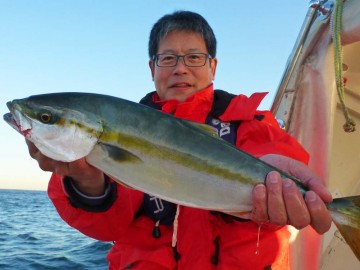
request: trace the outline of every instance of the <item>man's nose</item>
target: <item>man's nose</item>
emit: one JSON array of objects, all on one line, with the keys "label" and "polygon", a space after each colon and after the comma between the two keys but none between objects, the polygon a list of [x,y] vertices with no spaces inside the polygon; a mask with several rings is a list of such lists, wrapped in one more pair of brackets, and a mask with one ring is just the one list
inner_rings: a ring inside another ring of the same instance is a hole
[{"label": "man's nose", "polygon": [[179,57],[176,65],[174,68],[174,73],[186,73],[188,71],[188,67],[185,64],[185,62],[184,57]]}]

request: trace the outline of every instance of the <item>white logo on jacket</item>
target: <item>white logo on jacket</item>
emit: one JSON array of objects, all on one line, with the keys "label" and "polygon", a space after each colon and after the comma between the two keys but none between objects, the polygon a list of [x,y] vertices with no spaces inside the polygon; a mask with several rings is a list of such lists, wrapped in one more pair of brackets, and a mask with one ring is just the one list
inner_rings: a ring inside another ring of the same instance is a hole
[{"label": "white logo on jacket", "polygon": [[155,204],[157,208],[154,212],[156,214],[164,210],[164,207],[161,199],[154,196],[150,196],[150,199],[151,201],[155,201]]},{"label": "white logo on jacket", "polygon": [[[230,134],[230,123],[223,122],[219,120],[214,118],[213,120],[212,118],[212,125],[218,129],[218,135],[221,137],[226,136],[224,135]],[[220,124],[220,128],[219,126]]]}]

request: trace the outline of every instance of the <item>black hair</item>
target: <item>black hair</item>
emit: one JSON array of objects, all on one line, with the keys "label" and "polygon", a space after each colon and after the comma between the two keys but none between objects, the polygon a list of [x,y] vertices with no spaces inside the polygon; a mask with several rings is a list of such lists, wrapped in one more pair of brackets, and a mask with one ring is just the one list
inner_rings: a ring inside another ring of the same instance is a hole
[{"label": "black hair", "polygon": [[160,41],[168,34],[173,31],[187,31],[197,33],[201,35],[205,42],[206,47],[208,51],[212,58],[216,58],[216,49],[217,41],[212,29],[206,20],[200,15],[196,13],[188,11],[177,11],[171,14],[168,14],[160,18],[154,25],[150,33],[148,48],[148,53],[151,60],[157,54]]}]

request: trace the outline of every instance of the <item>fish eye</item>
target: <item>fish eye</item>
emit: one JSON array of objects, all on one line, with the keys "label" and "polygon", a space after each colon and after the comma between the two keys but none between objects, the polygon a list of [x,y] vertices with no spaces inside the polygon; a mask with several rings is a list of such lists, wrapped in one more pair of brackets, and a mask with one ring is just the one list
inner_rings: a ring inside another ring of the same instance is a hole
[{"label": "fish eye", "polygon": [[40,112],[39,119],[40,121],[44,123],[48,123],[52,122],[52,120],[53,118],[51,113],[47,112],[42,112],[41,114]]}]

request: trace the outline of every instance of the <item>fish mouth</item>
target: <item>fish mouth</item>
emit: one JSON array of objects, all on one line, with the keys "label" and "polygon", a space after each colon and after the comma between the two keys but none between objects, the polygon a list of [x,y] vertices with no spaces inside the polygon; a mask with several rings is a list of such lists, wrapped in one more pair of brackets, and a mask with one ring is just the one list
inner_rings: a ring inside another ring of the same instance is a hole
[{"label": "fish mouth", "polygon": [[3,119],[11,126],[15,129],[20,132],[21,128],[20,126],[14,118],[12,113],[9,112],[9,113],[4,114]]},{"label": "fish mouth", "polygon": [[29,121],[17,110],[13,108],[11,102],[8,102],[7,105],[11,112],[4,114],[3,119],[13,128],[21,134],[26,137],[30,134],[31,129],[31,125]]}]

